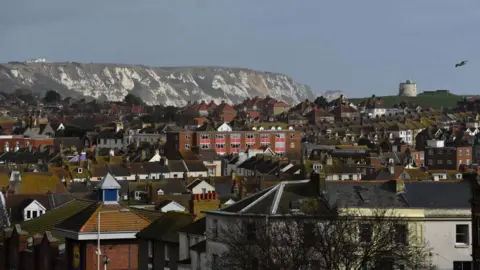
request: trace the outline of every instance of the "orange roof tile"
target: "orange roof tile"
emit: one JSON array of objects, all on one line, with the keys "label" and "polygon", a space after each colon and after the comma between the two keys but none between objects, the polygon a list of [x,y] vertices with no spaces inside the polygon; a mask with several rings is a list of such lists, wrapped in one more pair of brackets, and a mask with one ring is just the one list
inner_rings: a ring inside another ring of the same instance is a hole
[{"label": "orange roof tile", "polygon": [[87,220],[80,229],[80,232],[97,232],[97,222],[98,212],[106,212],[101,214],[100,223],[100,228],[101,232],[118,232],[139,231],[148,226],[151,222],[147,219],[131,211],[127,212],[107,212],[110,211],[114,211],[122,209],[129,209],[119,205],[112,205],[98,204],[96,209]]}]

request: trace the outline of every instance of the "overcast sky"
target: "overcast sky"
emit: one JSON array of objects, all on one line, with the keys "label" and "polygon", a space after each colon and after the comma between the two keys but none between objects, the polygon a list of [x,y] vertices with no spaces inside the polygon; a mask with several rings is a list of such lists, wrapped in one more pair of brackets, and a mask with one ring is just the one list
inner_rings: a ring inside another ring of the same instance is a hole
[{"label": "overcast sky", "polygon": [[[0,62],[38,58],[46,58],[51,61],[105,62],[141,64],[157,66],[210,65],[238,67],[286,73],[301,83],[309,84],[314,91],[343,90],[351,97],[356,96],[397,94],[399,82],[409,79],[416,80],[419,90],[449,89],[457,93],[478,93],[478,85],[475,72],[480,66],[480,0],[405,0],[401,1],[367,0],[360,1],[300,0],[130,0],[13,0],[4,0],[0,5]],[[455,69],[455,62],[469,59],[468,65]]]}]

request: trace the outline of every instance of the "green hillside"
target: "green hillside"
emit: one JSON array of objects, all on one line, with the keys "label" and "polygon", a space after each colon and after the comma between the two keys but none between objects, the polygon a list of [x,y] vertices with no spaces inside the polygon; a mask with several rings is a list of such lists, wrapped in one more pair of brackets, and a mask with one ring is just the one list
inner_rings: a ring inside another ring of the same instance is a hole
[{"label": "green hillside", "polygon": [[[405,101],[410,103],[414,103],[424,107],[441,108],[455,107],[458,101],[462,100],[465,96],[457,95],[453,94],[447,91],[426,91],[420,94],[416,97],[387,96],[380,96],[377,98],[381,98],[386,106],[391,106],[400,103],[401,101]],[[357,104],[364,100],[369,98],[350,98],[349,101]]]}]

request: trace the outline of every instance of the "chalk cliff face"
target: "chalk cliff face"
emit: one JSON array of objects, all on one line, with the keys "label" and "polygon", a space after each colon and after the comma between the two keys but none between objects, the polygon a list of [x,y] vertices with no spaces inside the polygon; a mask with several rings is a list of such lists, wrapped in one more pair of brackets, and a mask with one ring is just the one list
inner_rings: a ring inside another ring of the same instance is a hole
[{"label": "chalk cliff face", "polygon": [[276,73],[262,72],[238,68],[204,67],[179,67],[161,68],[136,65],[108,64],[54,63],[36,62],[32,63],[18,62],[13,62],[6,64],[0,64],[0,91],[6,92],[21,88],[31,89],[35,92],[45,92],[49,90],[55,90],[64,96],[79,97],[89,97],[114,101],[120,101],[129,93],[139,96],[149,105],[168,105],[183,106],[187,101],[212,100],[219,102],[223,100],[232,103],[238,103],[248,97],[271,95],[270,96],[293,105],[306,99],[315,99],[309,86],[298,83],[286,75]]}]

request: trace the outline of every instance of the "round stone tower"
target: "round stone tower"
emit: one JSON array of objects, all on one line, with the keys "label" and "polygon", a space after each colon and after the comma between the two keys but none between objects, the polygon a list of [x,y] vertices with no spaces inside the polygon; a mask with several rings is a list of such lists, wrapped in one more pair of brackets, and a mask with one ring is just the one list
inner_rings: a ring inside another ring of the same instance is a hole
[{"label": "round stone tower", "polygon": [[408,80],[406,82],[402,83],[400,83],[399,88],[399,96],[414,97],[418,96],[417,95],[416,84],[414,81]]}]

